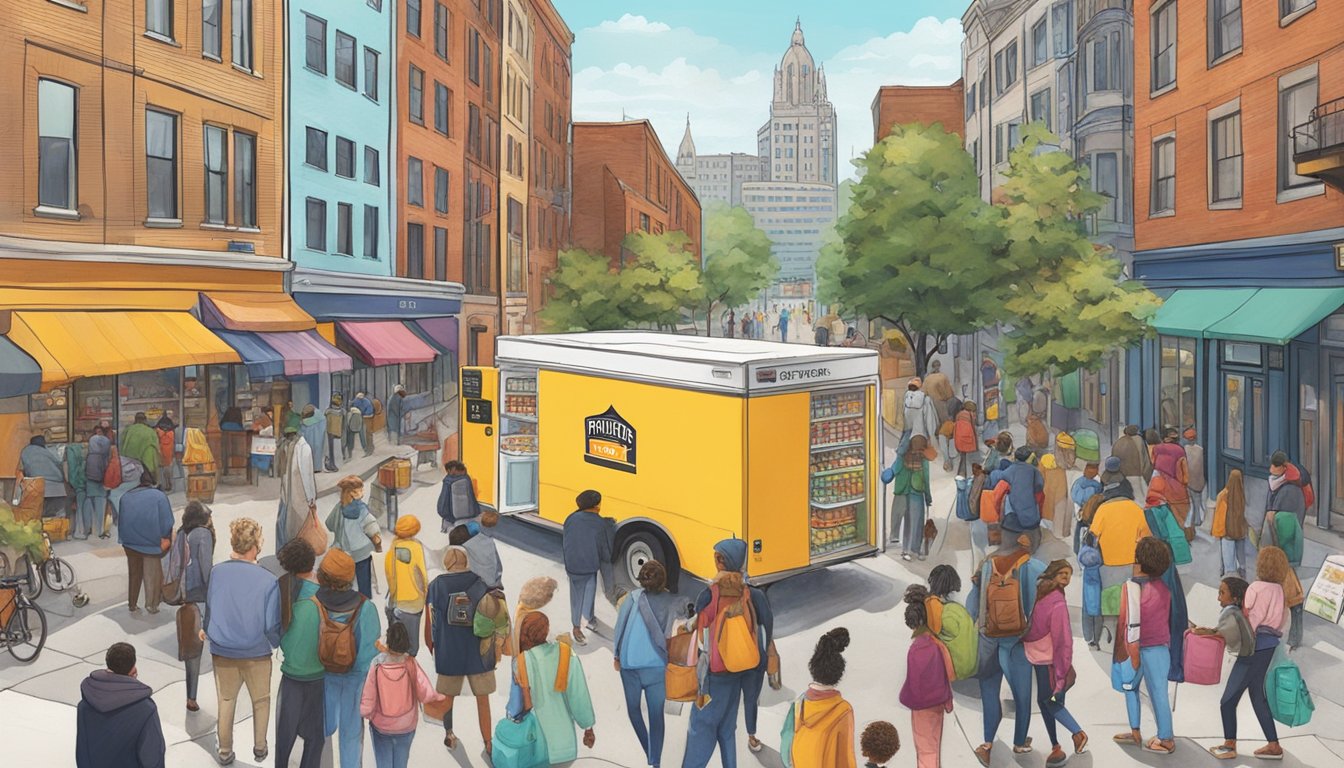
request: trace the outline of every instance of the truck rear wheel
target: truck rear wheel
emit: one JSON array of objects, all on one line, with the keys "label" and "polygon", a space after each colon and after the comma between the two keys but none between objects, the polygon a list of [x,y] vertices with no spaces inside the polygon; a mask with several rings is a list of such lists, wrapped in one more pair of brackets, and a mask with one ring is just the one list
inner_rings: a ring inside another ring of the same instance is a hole
[{"label": "truck rear wheel", "polygon": [[664,538],[655,532],[647,530],[638,530],[621,537],[618,547],[618,557],[615,576],[619,585],[628,591],[639,587],[638,576],[645,563],[651,560],[656,560],[663,564],[667,570],[668,588],[675,589],[676,581],[680,574],[679,567],[675,552]]}]

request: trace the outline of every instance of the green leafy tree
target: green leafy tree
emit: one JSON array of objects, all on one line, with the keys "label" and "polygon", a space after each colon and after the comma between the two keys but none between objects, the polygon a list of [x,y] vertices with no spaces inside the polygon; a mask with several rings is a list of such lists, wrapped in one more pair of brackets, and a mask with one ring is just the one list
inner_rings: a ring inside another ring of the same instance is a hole
[{"label": "green leafy tree", "polygon": [[629,327],[628,308],[629,298],[619,276],[611,267],[608,257],[603,254],[574,249],[561,251],[558,255],[557,266],[550,278],[551,296],[537,315],[546,329],[553,332],[620,329]]},{"label": "green leafy tree", "polygon": [[1122,265],[1112,257],[1110,249],[1094,245],[1085,229],[1085,221],[1105,204],[1105,197],[1091,190],[1086,171],[1078,166],[1069,154],[1057,148],[1059,140],[1042,126],[1034,124],[1026,127],[1022,144],[1010,154],[1006,180],[997,197],[1004,213],[998,224],[1006,243],[998,271],[1008,292],[1004,302],[1015,331],[1005,341],[1005,370],[1011,376],[1028,375],[1051,369],[1063,375],[1081,369],[1095,369],[1110,351],[1136,344],[1149,332],[1147,322],[1161,301],[1137,281],[1122,279]]},{"label": "green leafy tree", "polygon": [[627,235],[623,242],[623,250],[627,255],[618,276],[625,313],[630,324],[664,328],[675,328],[681,320],[683,310],[691,311],[702,305],[704,293],[699,266],[689,248],[691,240],[682,230],[653,234],[641,231]]},{"label": "green leafy tree", "polygon": [[819,302],[841,312],[845,309],[844,289],[841,280],[841,272],[846,265],[846,256],[843,241],[838,233],[834,232],[824,235],[815,268],[817,280],[816,296]]},{"label": "green leafy tree", "polygon": [[920,376],[940,344],[950,335],[970,333],[1004,319],[1002,279],[997,259],[1003,238],[995,220],[999,214],[980,198],[980,183],[971,157],[963,150],[960,138],[937,127],[899,126],[855,163],[863,174],[854,187],[853,201],[837,225],[843,248],[843,264],[838,271],[839,297],[847,309],[889,323],[906,341]]},{"label": "green leafy tree", "polygon": [[706,335],[712,335],[715,306],[735,307],[746,303],[766,289],[779,271],[779,265],[771,252],[771,243],[767,235],[756,226],[750,214],[742,207],[730,207],[724,202],[714,202],[704,211],[704,231],[702,281],[704,295],[703,306],[706,317]]}]

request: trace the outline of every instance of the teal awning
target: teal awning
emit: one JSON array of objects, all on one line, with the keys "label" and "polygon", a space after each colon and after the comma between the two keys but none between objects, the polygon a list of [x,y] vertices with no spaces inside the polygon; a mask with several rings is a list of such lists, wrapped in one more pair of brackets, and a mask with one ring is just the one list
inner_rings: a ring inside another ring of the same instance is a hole
[{"label": "teal awning", "polygon": [[1208,326],[1205,331],[1205,337],[1254,343],[1284,345],[1318,323],[1344,305],[1344,288],[1265,288],[1257,291],[1235,311]]},{"label": "teal awning", "polygon": [[1226,288],[1222,289],[1180,289],[1166,299],[1151,321],[1151,325],[1161,334],[1194,338],[1203,338],[1207,329],[1235,312],[1258,292],[1255,288]]}]

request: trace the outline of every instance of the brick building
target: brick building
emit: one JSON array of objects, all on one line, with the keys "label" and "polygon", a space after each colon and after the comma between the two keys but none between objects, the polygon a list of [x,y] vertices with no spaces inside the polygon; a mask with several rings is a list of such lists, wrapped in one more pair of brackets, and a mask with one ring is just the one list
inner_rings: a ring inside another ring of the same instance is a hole
[{"label": "brick building", "polygon": [[547,281],[557,266],[558,252],[571,242],[570,216],[573,200],[570,174],[571,160],[570,128],[572,117],[572,47],[575,36],[549,0],[532,0],[533,32],[531,36],[533,69],[530,116],[528,279],[529,316],[534,316],[548,298]]},{"label": "brick building", "polygon": [[946,130],[965,138],[964,98],[963,80],[959,79],[949,86],[881,86],[871,106],[874,124],[874,143],[879,142],[889,134],[893,126],[915,122],[930,125],[939,124]]}]

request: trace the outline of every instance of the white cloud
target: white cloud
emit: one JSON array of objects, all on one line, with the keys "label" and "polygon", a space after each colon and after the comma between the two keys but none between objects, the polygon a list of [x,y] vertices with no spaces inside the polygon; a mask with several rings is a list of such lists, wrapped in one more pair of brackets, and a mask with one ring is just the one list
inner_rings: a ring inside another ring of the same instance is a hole
[{"label": "white cloud", "polygon": [[645,17],[641,15],[626,14],[616,21],[605,20],[596,28],[603,32],[616,32],[630,34],[658,34],[670,31],[671,27],[665,23],[659,22],[651,22]]}]

